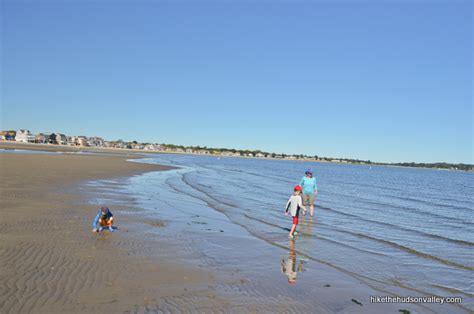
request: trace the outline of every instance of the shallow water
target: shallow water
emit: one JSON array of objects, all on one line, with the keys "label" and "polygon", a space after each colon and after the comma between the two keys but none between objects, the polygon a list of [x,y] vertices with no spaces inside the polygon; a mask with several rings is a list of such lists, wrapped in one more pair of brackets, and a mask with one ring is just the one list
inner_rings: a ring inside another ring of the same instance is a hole
[{"label": "shallow water", "polygon": [[13,149],[0,149],[0,154],[4,153],[5,154],[62,154],[62,152],[52,152],[48,151],[32,150]]},{"label": "shallow water", "polygon": [[[474,177],[472,173],[420,169],[287,161],[163,154],[146,158],[138,161],[179,166],[179,170],[149,173],[131,178],[126,185],[118,185],[110,190],[110,182],[103,182],[105,194],[120,191],[135,196],[140,207],[147,209],[146,215],[166,220],[177,237],[192,237],[193,232],[209,232],[212,240],[193,244],[213,256],[212,267],[224,269],[239,259],[239,246],[250,241],[264,241],[269,247],[289,249],[290,254],[282,260],[275,260],[273,267],[281,268],[281,275],[298,284],[307,273],[302,272],[304,262],[317,261],[335,268],[365,282],[381,287],[401,287],[428,295],[463,297],[463,306],[474,310],[473,263],[473,211]],[[287,240],[287,230],[291,225],[291,219],[283,214],[284,207],[294,185],[297,184],[308,166],[314,169],[319,189],[314,219],[304,216],[298,228],[299,233],[294,243]],[[259,264],[259,260],[251,258],[241,267],[259,270],[269,266]],[[219,237],[235,237],[235,247],[220,247]],[[96,203],[111,202],[110,194],[102,199],[94,199]]]}]

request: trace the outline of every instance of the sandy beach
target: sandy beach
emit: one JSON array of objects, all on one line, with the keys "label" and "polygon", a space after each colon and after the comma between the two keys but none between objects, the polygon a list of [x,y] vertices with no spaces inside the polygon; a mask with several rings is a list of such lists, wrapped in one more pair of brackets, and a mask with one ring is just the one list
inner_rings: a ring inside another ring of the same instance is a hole
[{"label": "sandy beach", "polygon": [[148,171],[164,171],[169,167],[126,162],[126,157],[81,155],[24,155],[2,154],[0,158],[1,190],[0,249],[0,313],[110,312],[115,313],[131,309],[137,304],[144,305],[158,297],[179,294],[186,290],[205,285],[212,281],[212,275],[162,262],[156,264],[147,258],[134,256],[121,246],[119,238],[108,234],[92,234],[90,227],[91,219],[98,209],[89,205],[74,191],[74,185],[81,181],[133,175]]},{"label": "sandy beach", "polygon": [[[91,232],[91,221],[99,208],[89,202],[90,195],[102,193],[93,186],[85,187],[84,183],[107,179],[111,180],[108,189],[115,189],[117,184],[113,179],[172,169],[166,166],[127,162],[132,156],[64,153],[58,154],[30,153],[22,154],[2,153],[0,157],[1,192],[0,247],[0,313],[139,313],[169,311],[193,312],[283,312],[287,311],[329,313],[365,313],[398,312],[401,308],[415,312],[432,312],[432,306],[417,306],[410,304],[372,304],[367,301],[371,295],[383,295],[386,291],[380,290],[331,267],[315,262],[306,269],[306,278],[316,278],[306,284],[303,280],[298,286],[288,285],[287,278],[280,273],[279,266],[282,252],[291,259],[295,252],[291,244],[275,248],[252,237],[244,237],[236,244],[225,224],[218,225],[227,233],[210,234],[212,225],[203,225],[192,237],[198,242],[211,241],[225,254],[235,254],[234,263],[240,267],[224,266],[206,256],[200,256],[193,247],[193,243],[186,243],[172,237],[149,237],[143,229],[151,227],[164,235],[174,231],[165,220],[142,218],[132,195],[120,195],[120,205],[110,206],[116,217],[117,232],[96,234]],[[246,268],[257,268],[264,267],[258,280],[245,272]],[[194,218],[187,223],[199,229],[202,223]],[[125,215],[133,209],[137,215]]]}]

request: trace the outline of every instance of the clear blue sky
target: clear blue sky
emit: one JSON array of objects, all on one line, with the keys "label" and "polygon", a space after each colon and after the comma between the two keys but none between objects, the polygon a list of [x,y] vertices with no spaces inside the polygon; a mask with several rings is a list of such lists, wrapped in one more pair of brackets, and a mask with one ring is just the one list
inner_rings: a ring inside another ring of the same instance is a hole
[{"label": "clear blue sky", "polygon": [[95,135],[110,139],[249,149],[395,162],[400,161],[434,162],[439,161],[473,163],[472,57],[473,25],[471,1],[315,1],[311,2],[261,1],[179,1],[175,3],[159,1],[19,1],[3,0],[1,5],[2,67],[1,129],[27,128],[34,132],[60,131],[68,135]]}]

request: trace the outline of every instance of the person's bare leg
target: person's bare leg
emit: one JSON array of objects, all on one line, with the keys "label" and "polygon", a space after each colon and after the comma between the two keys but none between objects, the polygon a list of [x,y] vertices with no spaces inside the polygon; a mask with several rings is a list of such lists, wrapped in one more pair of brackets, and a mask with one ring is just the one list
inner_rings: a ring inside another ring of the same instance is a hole
[{"label": "person's bare leg", "polygon": [[302,196],[303,202],[303,216],[306,215],[307,208],[306,207],[308,204],[305,196],[304,195]]},{"label": "person's bare leg", "polygon": [[312,217],[314,213],[314,205],[310,205],[310,216]]},{"label": "person's bare leg", "polygon": [[293,224],[290,231],[289,236],[291,236],[292,237],[296,229],[296,224]]}]

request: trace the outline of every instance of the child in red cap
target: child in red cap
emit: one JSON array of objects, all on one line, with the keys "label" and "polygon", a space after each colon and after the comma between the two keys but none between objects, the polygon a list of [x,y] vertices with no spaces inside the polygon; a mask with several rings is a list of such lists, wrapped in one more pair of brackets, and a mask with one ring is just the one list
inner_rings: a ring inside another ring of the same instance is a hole
[{"label": "child in red cap", "polygon": [[296,233],[296,227],[298,223],[298,219],[299,213],[300,208],[303,208],[304,212],[306,209],[302,204],[302,200],[301,196],[302,188],[300,185],[298,185],[294,187],[294,192],[290,197],[287,203],[285,211],[285,215],[288,215],[288,211],[290,211],[293,218],[293,223],[289,234],[289,238],[292,239]]}]

